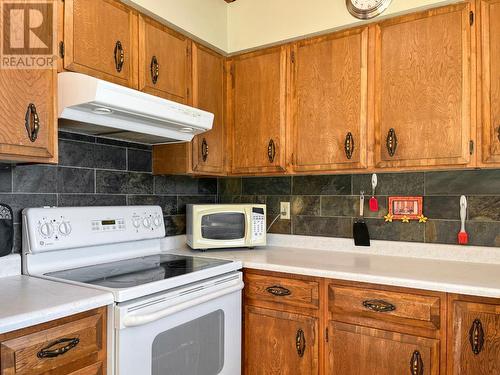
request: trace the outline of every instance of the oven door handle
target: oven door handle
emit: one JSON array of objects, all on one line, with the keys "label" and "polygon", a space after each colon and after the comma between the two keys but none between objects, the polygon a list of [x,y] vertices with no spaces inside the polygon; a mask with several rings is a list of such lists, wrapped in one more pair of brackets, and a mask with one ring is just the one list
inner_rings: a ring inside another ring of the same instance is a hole
[{"label": "oven door handle", "polygon": [[126,315],[123,319],[122,323],[124,327],[134,327],[143,325],[154,322],[181,311],[209,301],[243,289],[244,283],[240,281],[239,283],[230,287],[190,300],[184,302],[152,313],[142,315],[134,314]]}]

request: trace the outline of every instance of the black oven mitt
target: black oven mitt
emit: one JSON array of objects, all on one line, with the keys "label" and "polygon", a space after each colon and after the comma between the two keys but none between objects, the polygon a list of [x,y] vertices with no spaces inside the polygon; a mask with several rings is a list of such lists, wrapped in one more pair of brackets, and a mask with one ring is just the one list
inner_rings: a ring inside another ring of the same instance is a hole
[{"label": "black oven mitt", "polygon": [[13,216],[13,212],[10,206],[0,203],[0,256],[5,256],[11,254],[13,247],[14,233]]}]

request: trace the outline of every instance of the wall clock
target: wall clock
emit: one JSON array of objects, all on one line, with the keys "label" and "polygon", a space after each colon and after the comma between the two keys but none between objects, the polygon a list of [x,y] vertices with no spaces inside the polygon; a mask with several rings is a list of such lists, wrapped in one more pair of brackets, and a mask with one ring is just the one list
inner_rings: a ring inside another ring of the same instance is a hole
[{"label": "wall clock", "polygon": [[392,0],[346,0],[346,4],[347,8],[351,15],[359,19],[370,19],[375,17],[379,15],[387,9]]}]

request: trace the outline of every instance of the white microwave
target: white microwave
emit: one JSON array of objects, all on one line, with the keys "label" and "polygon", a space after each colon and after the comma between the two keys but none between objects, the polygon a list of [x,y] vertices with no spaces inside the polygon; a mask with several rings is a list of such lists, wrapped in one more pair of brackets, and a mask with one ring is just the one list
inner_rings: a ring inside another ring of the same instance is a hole
[{"label": "white microwave", "polygon": [[191,204],[186,206],[186,230],[187,244],[192,248],[201,250],[219,248],[248,247],[261,246],[266,246],[266,206],[261,204]]}]

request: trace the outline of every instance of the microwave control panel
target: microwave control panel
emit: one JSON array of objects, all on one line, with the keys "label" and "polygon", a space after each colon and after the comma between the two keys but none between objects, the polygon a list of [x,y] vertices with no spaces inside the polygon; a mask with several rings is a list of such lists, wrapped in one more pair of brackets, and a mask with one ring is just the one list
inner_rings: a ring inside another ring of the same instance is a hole
[{"label": "microwave control panel", "polygon": [[252,241],[257,241],[261,240],[265,238],[266,230],[266,226],[265,213],[263,208],[257,207],[252,207]]}]

